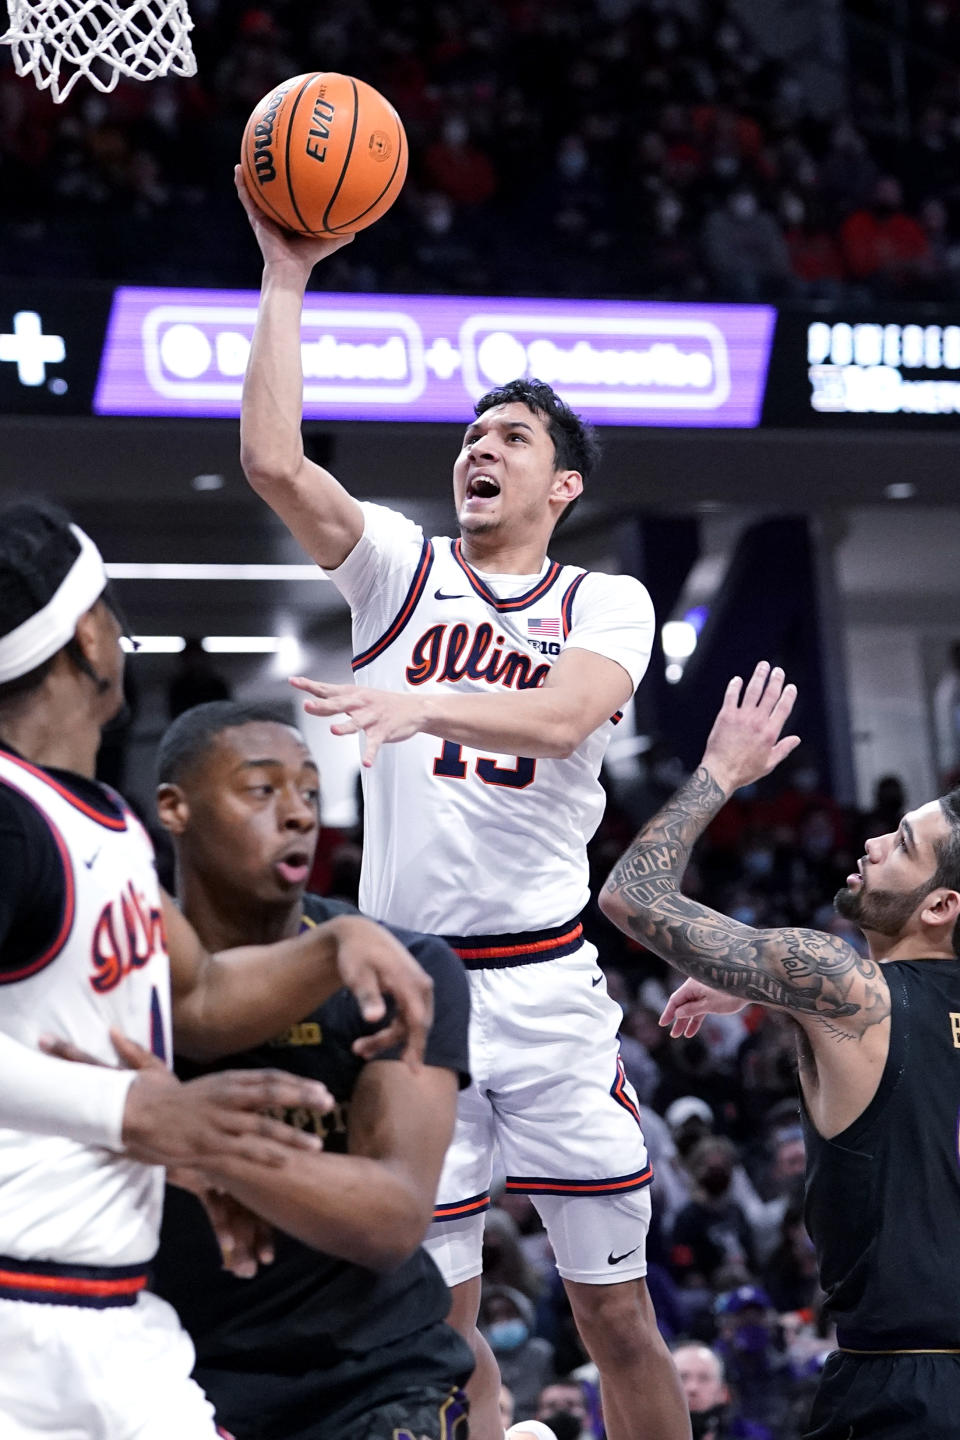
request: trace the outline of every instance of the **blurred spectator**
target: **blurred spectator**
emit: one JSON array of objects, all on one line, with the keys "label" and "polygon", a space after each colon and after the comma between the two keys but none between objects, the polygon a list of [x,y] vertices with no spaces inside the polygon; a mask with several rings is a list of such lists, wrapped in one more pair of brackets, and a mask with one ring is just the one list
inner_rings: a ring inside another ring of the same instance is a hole
[{"label": "blurred spectator", "polygon": [[702,231],[702,242],[706,266],[718,293],[725,299],[746,301],[788,293],[791,287],[790,257],[783,234],[774,216],[762,208],[755,190],[747,185],[739,185],[730,192],[723,204],[707,216]]},{"label": "blurred spectator", "polygon": [[504,1431],[508,1430],[514,1422],[515,1410],[515,1402],[513,1394],[505,1384],[501,1384],[499,1392],[498,1405],[501,1423]]},{"label": "blurred spectator", "polygon": [[487,1212],[485,1219],[483,1246],[484,1277],[493,1285],[519,1290],[533,1302],[541,1288],[541,1281],[527,1260],[521,1247],[517,1225],[512,1217],[505,1209],[494,1207]]},{"label": "blurred spectator", "polygon": [[720,1297],[716,1309],[719,1334],[715,1347],[724,1364],[727,1381],[738,1397],[739,1408],[744,1419],[769,1428],[773,1435],[780,1435],[791,1407],[792,1373],[777,1315],[766,1292],[756,1286],[746,1285]]},{"label": "blurred spectator", "polygon": [[167,694],[167,706],[170,719],[174,719],[187,710],[199,704],[231,698],[231,688],[226,679],[216,670],[198,638],[188,636],[178,657],[176,671],[169,683]]},{"label": "blurred spectator", "polygon": [[512,1393],[516,1411],[522,1415],[532,1415],[541,1391],[554,1377],[552,1344],[534,1333],[534,1308],[529,1299],[518,1290],[505,1286],[485,1286],[480,1309],[479,1326],[496,1356],[502,1380]]},{"label": "blurred spectator", "polygon": [[427,148],[423,163],[424,173],[431,186],[456,204],[468,207],[478,206],[491,199],[496,189],[496,176],[490,159],[481,149],[471,142],[469,125],[461,115],[451,115],[444,122],[440,139]]},{"label": "blurred spectator", "polygon": [[931,255],[929,243],[920,222],[904,210],[901,185],[895,176],[887,174],[876,181],[870,203],[852,212],[843,223],[840,233],[841,245],[847,270],[854,279],[871,282],[878,294],[892,296],[915,293],[929,273]]},{"label": "blurred spectator", "polygon": [[763,1269],[763,1281],[772,1303],[779,1312],[810,1311],[819,1292],[816,1255],[804,1225],[802,1202],[796,1201],[784,1212],[779,1243]]},{"label": "blurred spectator", "polygon": [[689,1407],[693,1440],[773,1440],[771,1432],[764,1427],[750,1423],[733,1412],[732,1399],[725,1378],[723,1362],[718,1354],[707,1345],[694,1343],[682,1343],[674,1347],[673,1355]]},{"label": "blurred spectator", "polygon": [[694,1184],[692,1198],[676,1217],[672,1231],[671,1262],[674,1274],[684,1283],[710,1282],[721,1267],[733,1265],[745,1266],[751,1273],[755,1272],[755,1250],[752,1232],[742,1207],[732,1198],[731,1189],[737,1152],[729,1140],[718,1136],[706,1136],[695,1145],[687,1158],[687,1166]]},{"label": "blurred spectator", "polygon": [[543,1388],[538,1398],[534,1417],[548,1425],[554,1432],[557,1440],[593,1440],[593,1433],[590,1428],[588,1409],[583,1387],[575,1377],[568,1376],[552,1382]]}]

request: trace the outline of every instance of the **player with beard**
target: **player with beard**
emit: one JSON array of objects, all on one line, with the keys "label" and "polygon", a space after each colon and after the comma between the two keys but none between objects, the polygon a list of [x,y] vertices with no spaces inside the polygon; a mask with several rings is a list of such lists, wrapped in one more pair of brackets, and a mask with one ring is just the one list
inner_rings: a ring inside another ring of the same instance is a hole
[{"label": "player with beard", "polygon": [[815,1245],[828,1315],[837,1325],[838,1349],[826,1362],[806,1440],[943,1440],[956,1435],[960,1398],[960,1317],[954,1280],[960,1256],[960,1159],[956,1137],[960,1104],[960,790],[906,813],[896,831],[866,841],[866,853],[836,898],[837,909],[860,926],[869,946],[866,958],[837,936],[797,927],[757,930],[685,897],[680,887],[692,846],[735,790],[770,773],[799,743],[797,736],[780,737],[797,695],[780,670],[761,662],[745,687],[739,676],[731,680],[697,771],[640,833],[614,868],[601,895],[601,908],[619,927],[690,977],[672,996],[661,1018],[676,1037],[695,1034],[704,1016],[756,1002],[785,1011],[795,1020],[807,1155],[806,1221]]},{"label": "player with beard", "polygon": [[[337,1105],[323,1116],[306,1107],[288,1117],[302,1128],[322,1134],[325,1146],[274,1181],[233,1156],[203,1165],[207,1182],[238,1197],[276,1227],[271,1263],[256,1267],[255,1252],[230,1256],[233,1274],[226,1270],[199,1201],[182,1189],[169,1188],[154,1286],[177,1309],[198,1350],[195,1375],[238,1440],[377,1440],[412,1434],[419,1440],[466,1440],[466,1409],[461,1391],[474,1363],[467,1343],[445,1321],[451,1298],[438,1270],[421,1245],[431,1217],[442,1160],[453,1130],[458,1087],[467,1084],[468,990],[463,966],[438,937],[396,932],[433,980],[434,1014],[422,1065],[415,1072],[390,1051],[366,1064],[353,1047],[368,1031],[354,997],[345,989],[263,1044],[228,1057],[231,1069],[271,1067],[324,1083]],[[167,731],[160,744],[158,810],[176,853],[176,891],[185,915],[208,946],[287,941],[339,916],[356,914],[352,906],[306,893],[319,824],[317,766],[285,711],[274,705],[217,701],[184,712]],[[232,1211],[222,1222],[231,1236],[251,1220]]]}]

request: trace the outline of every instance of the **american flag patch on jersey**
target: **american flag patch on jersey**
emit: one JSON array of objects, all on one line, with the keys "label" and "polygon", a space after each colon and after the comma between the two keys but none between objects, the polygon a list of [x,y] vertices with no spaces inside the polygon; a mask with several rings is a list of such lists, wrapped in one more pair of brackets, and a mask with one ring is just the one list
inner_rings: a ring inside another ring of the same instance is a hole
[{"label": "american flag patch on jersey", "polygon": [[558,618],[528,618],[527,623],[528,636],[541,637],[559,637],[560,629],[560,622]]}]

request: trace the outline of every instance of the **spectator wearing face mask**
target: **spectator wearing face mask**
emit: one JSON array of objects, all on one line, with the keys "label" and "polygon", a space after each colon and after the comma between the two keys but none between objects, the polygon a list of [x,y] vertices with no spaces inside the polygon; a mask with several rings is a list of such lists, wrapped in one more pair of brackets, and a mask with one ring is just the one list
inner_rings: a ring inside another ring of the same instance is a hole
[{"label": "spectator wearing face mask", "polygon": [[726,1381],[723,1361],[715,1351],[703,1344],[687,1343],[675,1346],[673,1354],[690,1411],[691,1428],[693,1440],[772,1440],[771,1432],[765,1427],[751,1423],[735,1413]]},{"label": "spectator wearing face mask", "polygon": [[480,1329],[493,1351],[499,1366],[502,1381],[513,1394],[516,1412],[525,1416],[533,1411],[543,1388],[554,1379],[553,1346],[546,1340],[534,1334],[534,1308],[530,1300],[517,1289],[507,1286],[490,1286],[484,1294],[480,1314]]},{"label": "spectator wearing face mask", "polygon": [[692,1198],[677,1216],[673,1229],[671,1252],[672,1269],[677,1278],[686,1283],[711,1282],[716,1272],[727,1267],[744,1267],[751,1273],[755,1271],[756,1257],[752,1232],[742,1207],[733,1197],[731,1190],[737,1150],[722,1136],[707,1136],[696,1144],[688,1156],[687,1164],[694,1186]]},{"label": "spectator wearing face mask", "polygon": [[[762,1198],[738,1156],[733,1167],[728,1197],[740,1207],[747,1221],[757,1255],[762,1262],[774,1249],[781,1239],[781,1227],[787,1202],[778,1190],[771,1198]],[[714,1115],[707,1103],[697,1096],[682,1096],[668,1107],[664,1119],[673,1139],[676,1155],[681,1161],[687,1158],[700,1141],[714,1133]],[[670,1216],[678,1213],[693,1196],[694,1182],[689,1167],[682,1164],[674,1166],[671,1175],[672,1185],[681,1185],[684,1192],[683,1201],[671,1203]],[[664,1163],[653,1158],[659,1185],[664,1175]]]},{"label": "spectator wearing face mask", "polygon": [[701,234],[704,260],[718,294],[723,298],[747,301],[788,294],[791,288],[792,280],[789,254],[784,236],[775,217],[761,207],[755,191],[748,185],[737,185],[729,194],[724,204],[707,216]]},{"label": "spectator wearing face mask", "polygon": [[766,1426],[775,1436],[782,1433],[792,1409],[794,1377],[776,1312],[767,1293],[757,1286],[748,1284],[720,1296],[714,1309],[719,1335],[714,1347],[723,1362],[728,1383],[737,1394],[742,1417],[759,1426]]},{"label": "spectator wearing face mask", "polygon": [[548,1425],[554,1433],[557,1440],[593,1440],[593,1432],[590,1427],[588,1406],[582,1385],[574,1376],[567,1376],[545,1386],[538,1397],[535,1414],[536,1419]]},{"label": "spectator wearing face mask", "polygon": [[424,159],[424,173],[432,188],[448,196],[454,204],[469,207],[479,206],[491,199],[496,190],[496,174],[488,155],[471,141],[468,122],[461,116],[455,114],[447,117],[443,123],[440,138],[428,147]]}]

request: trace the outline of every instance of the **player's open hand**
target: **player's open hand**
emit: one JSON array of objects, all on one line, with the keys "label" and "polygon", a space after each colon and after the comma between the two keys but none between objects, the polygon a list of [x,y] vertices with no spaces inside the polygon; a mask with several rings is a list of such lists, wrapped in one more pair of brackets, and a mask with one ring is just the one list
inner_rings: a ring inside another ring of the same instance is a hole
[{"label": "player's open hand", "polygon": [[305,712],[318,716],[329,717],[343,714],[347,718],[330,727],[331,733],[342,737],[364,731],[365,741],[361,764],[371,767],[381,744],[401,742],[419,733],[426,718],[420,697],[406,693],[371,689],[348,684],[328,684],[297,676],[290,679],[290,684],[311,696],[304,703]]},{"label": "player's open hand", "polygon": [[141,1072],[130,1089],[124,1114],[122,1134],[126,1152],[141,1162],[203,1169],[205,1160],[212,1166],[232,1158],[272,1168],[284,1167],[293,1152],[322,1150],[321,1137],[311,1131],[301,1130],[273,1116],[289,1111],[314,1111],[323,1115],[333,1108],[334,1100],[323,1084],[280,1071],[268,1069],[215,1072],[181,1084],[168,1070],[162,1074],[151,1069]]},{"label": "player's open hand", "polygon": [[389,1022],[373,1033],[354,1042],[353,1051],[367,1061],[402,1043],[403,1058],[416,1069],[422,1061],[428,1033],[433,1019],[433,982],[409,951],[384,927],[361,916],[346,916],[337,919],[338,944],[337,967],[343,983],[356,997],[363,1019],[371,1024],[387,1018],[386,994],[392,998],[394,1009]]},{"label": "player's open hand", "polygon": [[702,762],[714,779],[728,795],[741,786],[755,781],[768,774],[801,743],[796,734],[781,738],[781,733],[793,709],[797,694],[796,685],[786,684],[783,670],[761,660],[744,688],[741,677],[735,676],[728,684],[722,706],[709,735]]},{"label": "player's open hand", "polygon": [[265,263],[290,262],[301,271],[304,284],[314,266],[348,244],[356,237],[352,234],[338,237],[320,238],[297,235],[274,222],[258,207],[251,196],[243,176],[241,166],[235,165],[234,175],[237,192],[260,247]]},{"label": "player's open hand", "polygon": [[660,1026],[665,1027],[669,1025],[672,1038],[691,1038],[697,1034],[705,1018],[712,1014],[734,1014],[745,1008],[748,1002],[737,996],[710,988],[698,980],[689,977],[671,995],[659,1018]]},{"label": "player's open hand", "polygon": [[[288,1110],[311,1110],[324,1115],[334,1108],[334,1099],[324,1084],[272,1069],[217,1072],[182,1083],[156,1055],[120,1032],[109,1031],[122,1066],[139,1072],[127,1095],[122,1128],[125,1153],[142,1163],[185,1169],[203,1168],[203,1162],[235,1158],[270,1167],[283,1167],[292,1151],[322,1150],[322,1138],[273,1117]],[[44,1052],[75,1063],[103,1064],[68,1041],[45,1035],[39,1043]]]}]

